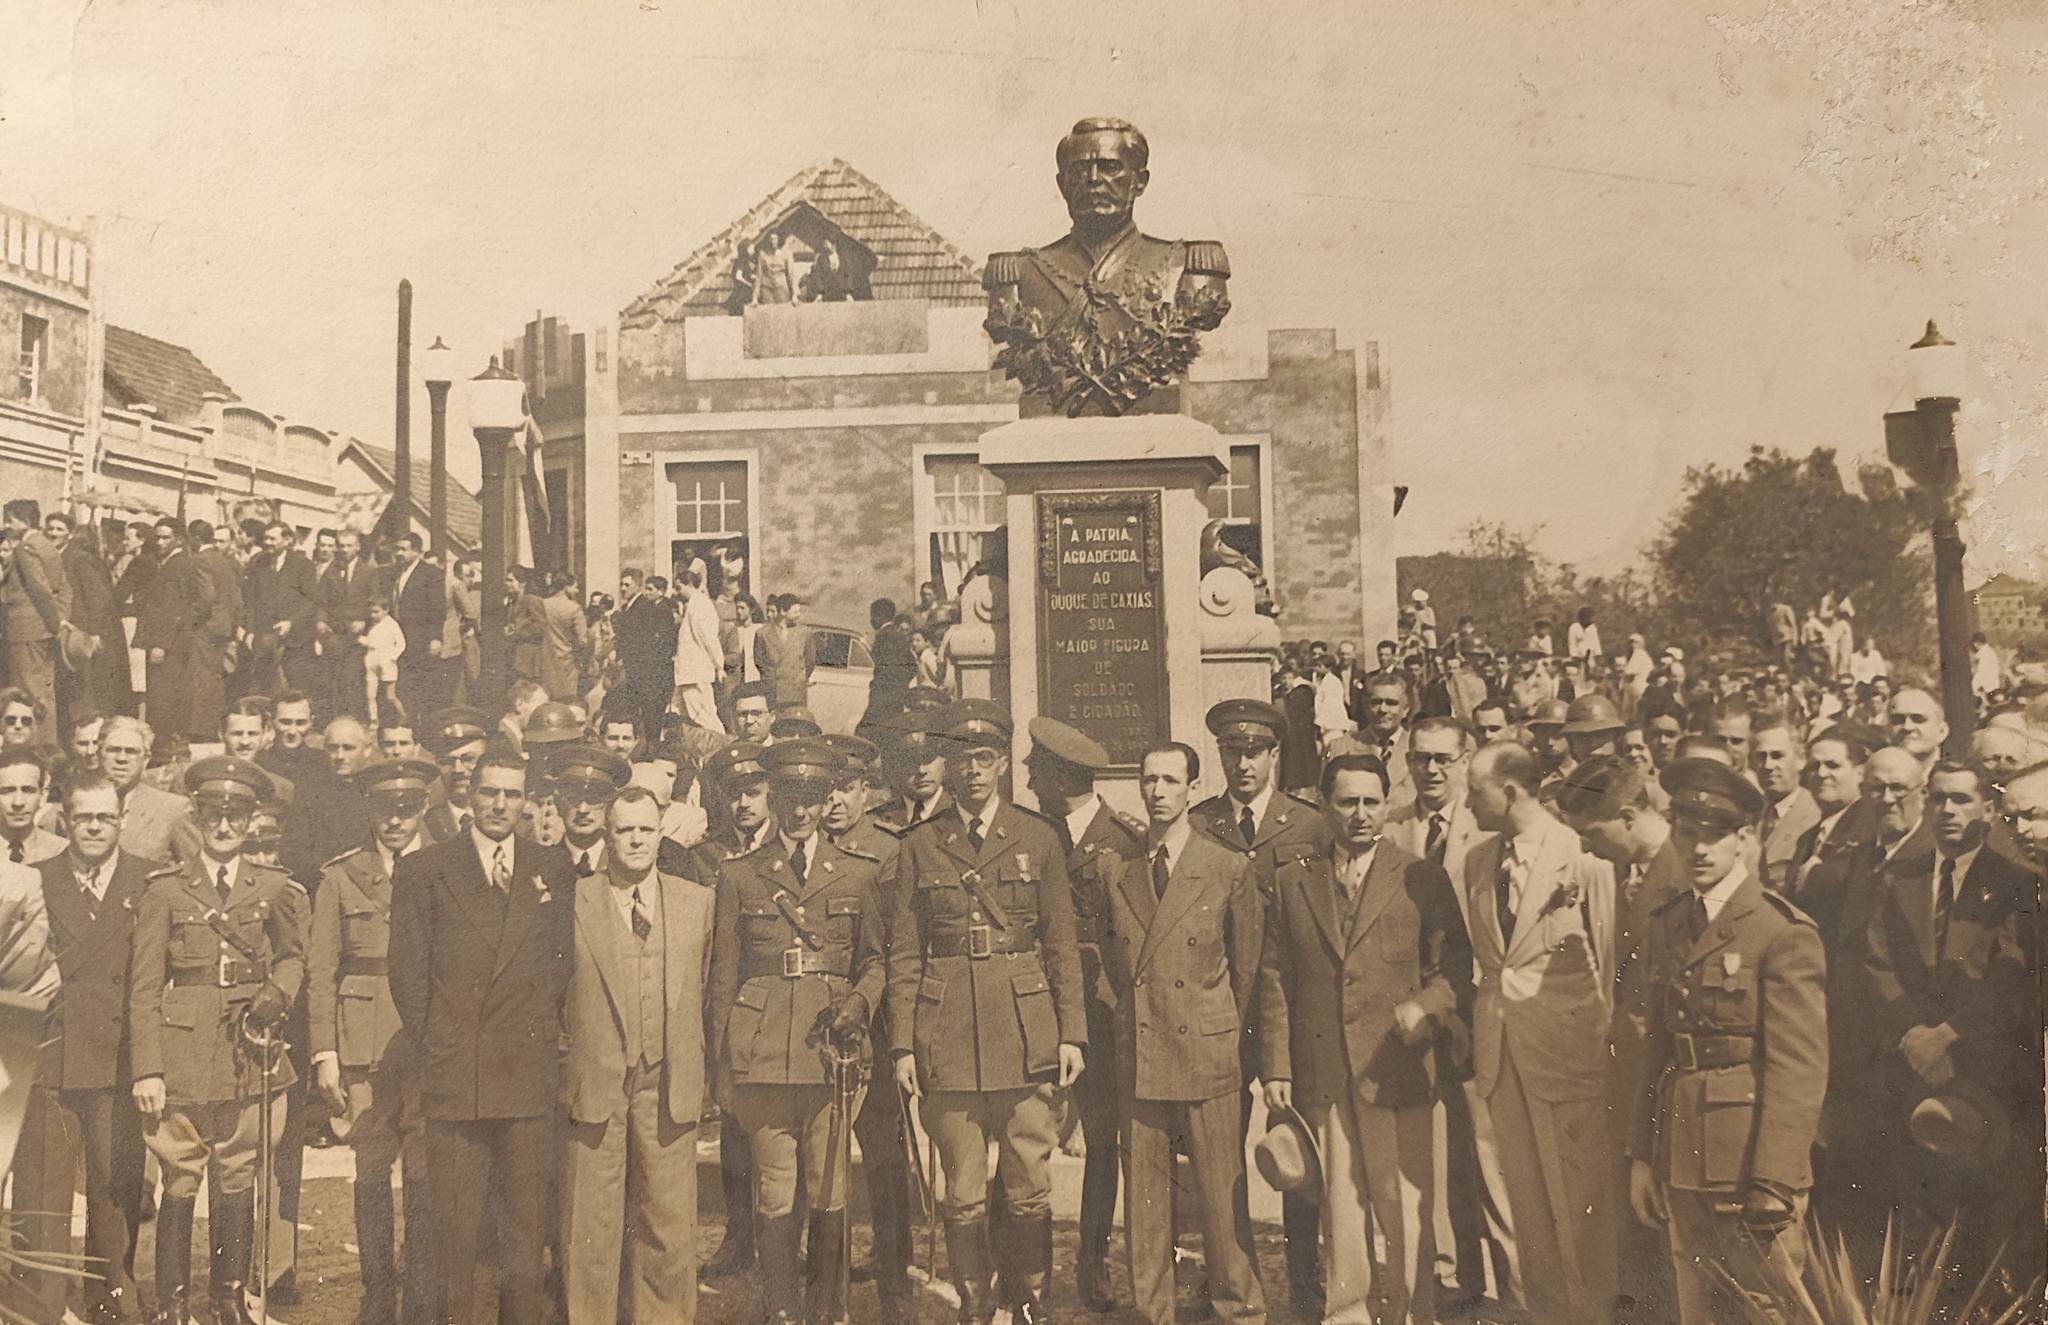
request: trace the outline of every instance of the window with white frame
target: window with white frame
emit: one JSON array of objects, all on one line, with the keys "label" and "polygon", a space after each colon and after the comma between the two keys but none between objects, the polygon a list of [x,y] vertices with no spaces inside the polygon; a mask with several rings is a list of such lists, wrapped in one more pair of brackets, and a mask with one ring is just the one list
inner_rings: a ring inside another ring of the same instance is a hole
[{"label": "window with white frame", "polygon": [[19,398],[26,401],[35,401],[40,395],[41,377],[47,353],[49,323],[44,319],[24,312],[21,316],[17,385]]},{"label": "window with white frame", "polygon": [[750,514],[748,494],[748,468],[746,460],[704,460],[668,463],[664,468],[673,499],[670,533],[670,556],[674,579],[690,576],[693,567],[703,567],[705,584],[711,583],[711,568],[719,564],[721,547],[745,561],[749,544]]},{"label": "window with white frame", "polygon": [[1251,443],[1230,446],[1228,473],[1214,482],[1209,489],[1207,500],[1210,519],[1223,521],[1221,540],[1248,557],[1262,568],[1267,566],[1264,507],[1265,485],[1262,469],[1262,445]]},{"label": "window with white frame", "polygon": [[923,476],[929,491],[931,515],[927,550],[928,578],[938,583],[942,594],[949,599],[957,596],[971,569],[990,552],[990,539],[1005,523],[1005,485],[969,455],[926,455]]}]

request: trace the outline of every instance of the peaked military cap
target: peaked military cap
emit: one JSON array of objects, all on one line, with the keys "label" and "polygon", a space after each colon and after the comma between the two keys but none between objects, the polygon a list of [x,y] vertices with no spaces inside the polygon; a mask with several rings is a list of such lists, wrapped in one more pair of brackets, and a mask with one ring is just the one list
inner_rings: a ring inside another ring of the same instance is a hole
[{"label": "peaked military cap", "polygon": [[625,759],[609,749],[589,743],[581,743],[556,755],[551,762],[552,776],[559,782],[583,782],[608,786],[615,789],[624,787],[631,778],[631,766]]},{"label": "peaked military cap", "polygon": [[843,754],[822,737],[801,737],[775,743],[759,753],[759,765],[776,783],[808,783],[829,784],[835,781],[846,771],[848,764]]},{"label": "peaked military cap", "polygon": [[1206,725],[1222,747],[1241,748],[1278,745],[1287,728],[1287,720],[1282,710],[1269,702],[1248,698],[1221,701],[1210,708],[1206,716]]},{"label": "peaked military cap", "polygon": [[1729,765],[1711,759],[1690,756],[1673,761],[1662,774],[1661,783],[1671,797],[1670,814],[1724,829],[1732,829],[1755,824],[1765,808],[1764,793]]},{"label": "peaked military cap", "polygon": [[1056,719],[1041,716],[1032,718],[1027,728],[1034,747],[1029,758],[1047,755],[1092,772],[1098,772],[1108,767],[1111,761],[1108,752],[1096,741],[1077,729]]},{"label": "peaked military cap", "polygon": [[857,735],[841,734],[827,734],[822,739],[838,752],[847,765],[843,773],[871,773],[879,764],[879,749],[873,742]]},{"label": "peaked military cap", "polygon": [[822,733],[822,727],[807,708],[796,708],[777,715],[771,721],[770,732],[778,741],[791,739],[819,737]]},{"label": "peaked military cap", "polygon": [[715,785],[766,776],[760,758],[766,748],[760,743],[752,741],[734,741],[715,752],[704,764],[703,771],[705,779]]},{"label": "peaked military cap", "polygon": [[275,787],[271,777],[254,763],[236,756],[224,754],[195,761],[186,770],[184,782],[187,793],[196,797],[206,795],[223,796],[253,804],[274,799]]},{"label": "peaked military cap", "polygon": [[440,710],[432,716],[429,726],[422,735],[423,742],[433,748],[449,749],[477,740],[487,739],[491,732],[491,722],[481,710],[465,706],[454,706]]},{"label": "peaked military cap", "polygon": [[1007,709],[991,700],[978,698],[966,698],[954,702],[930,716],[927,729],[960,745],[1008,749],[1014,725]]},{"label": "peaked military cap", "polygon": [[355,779],[359,789],[367,796],[383,792],[426,792],[439,775],[439,768],[430,761],[418,758],[392,758],[370,763],[358,772]]}]

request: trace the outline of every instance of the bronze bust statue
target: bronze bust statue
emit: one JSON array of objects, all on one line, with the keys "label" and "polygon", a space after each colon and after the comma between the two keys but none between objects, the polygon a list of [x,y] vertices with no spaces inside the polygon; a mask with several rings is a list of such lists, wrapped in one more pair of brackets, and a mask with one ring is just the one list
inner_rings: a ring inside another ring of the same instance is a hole
[{"label": "bronze bust statue", "polygon": [[984,326],[999,348],[994,362],[1024,389],[1026,412],[1116,416],[1132,412],[1157,388],[1177,383],[1200,350],[1197,333],[1216,328],[1229,310],[1227,256],[1216,241],[1165,241],[1140,233],[1133,222],[1134,203],[1149,182],[1147,141],[1135,127],[1120,118],[1090,118],[1079,121],[1058,145],[1058,183],[1074,225],[1069,234],[1046,247],[991,254],[983,276],[990,306]]}]

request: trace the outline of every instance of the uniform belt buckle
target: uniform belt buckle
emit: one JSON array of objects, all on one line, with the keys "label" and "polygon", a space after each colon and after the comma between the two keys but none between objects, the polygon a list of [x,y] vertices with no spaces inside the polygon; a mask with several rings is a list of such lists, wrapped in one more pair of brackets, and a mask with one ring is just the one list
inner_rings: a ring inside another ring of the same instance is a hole
[{"label": "uniform belt buckle", "polygon": [[1682,1033],[1674,1035],[1674,1047],[1677,1067],[1681,1070],[1698,1070],[1700,1064],[1693,1035]]},{"label": "uniform belt buckle", "polygon": [[217,963],[217,987],[224,989],[232,988],[235,984],[233,966],[235,960],[226,953],[222,953],[219,957]]},{"label": "uniform belt buckle", "polygon": [[992,939],[992,930],[988,924],[970,926],[967,931],[968,949],[968,957],[978,959],[987,958],[993,956]]},{"label": "uniform belt buckle", "polygon": [[800,946],[793,946],[782,951],[782,973],[785,978],[798,978],[804,973],[803,950]]}]

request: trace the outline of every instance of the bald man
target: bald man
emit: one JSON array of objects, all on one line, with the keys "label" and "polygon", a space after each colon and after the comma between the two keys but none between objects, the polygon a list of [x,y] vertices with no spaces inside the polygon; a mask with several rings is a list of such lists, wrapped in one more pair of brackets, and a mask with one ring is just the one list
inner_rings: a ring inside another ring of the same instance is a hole
[{"label": "bald man", "polygon": [[1939,701],[1927,690],[1916,687],[1904,687],[1892,696],[1886,711],[1886,726],[1893,745],[1912,755],[1920,765],[1923,773],[1932,767],[1949,735],[1949,727]]}]

